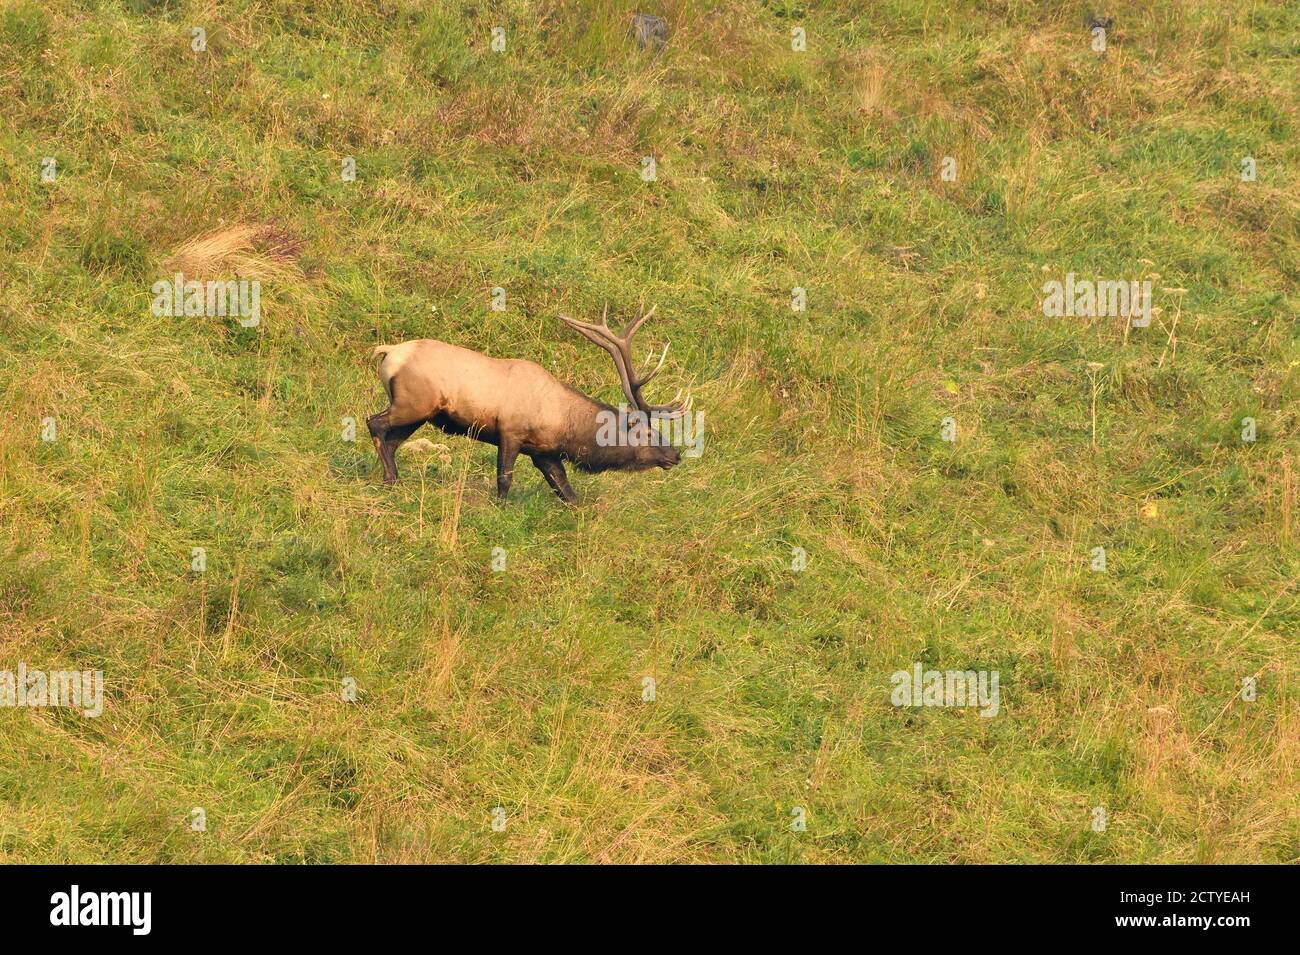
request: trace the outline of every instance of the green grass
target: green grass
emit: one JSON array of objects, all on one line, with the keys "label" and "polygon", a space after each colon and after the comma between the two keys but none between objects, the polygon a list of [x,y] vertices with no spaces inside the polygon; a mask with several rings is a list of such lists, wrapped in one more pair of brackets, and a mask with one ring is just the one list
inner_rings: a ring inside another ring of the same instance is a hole
[{"label": "green grass", "polygon": [[[105,714],[0,707],[0,860],[53,862],[688,861],[839,862],[1293,862],[1300,858],[1300,709],[1297,704],[1300,303],[1300,7],[1283,2],[1122,4],[1104,57],[1090,50],[1083,3],[891,1],[860,15],[832,0],[647,3],[672,29],[663,54],[639,53],[625,35],[632,2],[434,2],[2,0],[0,21],[0,668],[104,669]],[[426,336],[541,363],[589,394],[617,397],[610,361],[559,324],[558,311],[592,319],[607,300],[618,319],[657,303],[644,337],[674,342],[653,398],[689,386],[706,415],[705,454],[666,474],[575,476],[582,507],[562,508],[527,463],[505,507],[492,501],[494,449],[422,430],[450,454],[399,453],[400,485],[384,488],[369,440],[341,441],[342,418],[362,419],[385,405],[366,355],[372,344]],[[262,324],[152,316],[150,288],[186,241],[243,222],[271,224],[302,245],[292,263],[250,256],[244,273],[263,275]],[[1040,286],[1071,271],[1083,278],[1153,278],[1158,314],[1145,330],[1112,318],[1045,318]],[[890,705],[890,674],[914,664],[1000,671],[1002,713]],[[807,29],[808,52],[790,51],[791,26]],[[496,24],[508,28],[507,52],[488,51]],[[488,310],[491,287],[507,289],[507,312]],[[1094,546],[1107,548],[1107,572],[1089,572]],[[791,312],[792,287],[808,289],[808,311]],[[657,158],[657,182],[639,178],[642,156]],[[190,572],[191,548],[206,548],[207,572]],[[1240,181],[1241,157],[1257,159],[1257,181]],[[190,50],[193,25],[206,27],[207,51]],[[943,156],[958,160],[957,181],[940,179]],[[1243,417],[1257,420],[1257,441],[1240,441]]]}]

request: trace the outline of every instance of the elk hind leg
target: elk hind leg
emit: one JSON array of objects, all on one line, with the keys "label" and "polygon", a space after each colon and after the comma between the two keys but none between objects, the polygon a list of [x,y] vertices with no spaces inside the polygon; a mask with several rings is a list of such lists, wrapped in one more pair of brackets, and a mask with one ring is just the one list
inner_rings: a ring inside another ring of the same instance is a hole
[{"label": "elk hind leg", "polygon": [[389,410],[366,420],[374,442],[377,453],[383,467],[385,484],[391,485],[395,483],[398,476],[395,463],[395,451],[404,442],[420,427],[423,421],[397,425],[388,423]]},{"label": "elk hind leg", "polygon": [[391,426],[389,422],[392,411],[391,405],[386,411],[369,416],[366,420],[367,427],[372,437],[377,455],[379,454],[382,439]]}]

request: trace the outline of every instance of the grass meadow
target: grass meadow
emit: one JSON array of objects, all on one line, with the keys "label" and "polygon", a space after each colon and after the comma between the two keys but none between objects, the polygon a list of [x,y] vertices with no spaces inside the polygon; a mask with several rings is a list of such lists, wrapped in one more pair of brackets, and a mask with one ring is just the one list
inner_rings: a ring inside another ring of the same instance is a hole
[{"label": "grass meadow", "polygon": [[[1274,863],[1300,860],[1300,512],[1300,92],[1300,5],[1181,0],[1110,4],[1105,52],[1093,50],[1085,3],[961,0],[501,0],[0,0],[0,666],[104,671],[104,714],[0,706],[0,860],[8,862],[903,862]],[[494,448],[425,428],[416,434],[440,446],[399,450],[400,483],[385,488],[363,419],[386,405],[367,353],[373,345],[426,336],[541,364],[586,393],[617,402],[613,364],[557,321],[560,311],[593,321],[609,302],[612,322],[657,304],[641,345],[673,343],[651,399],[688,388],[706,419],[703,455],[669,472],[571,476],[583,504],[564,508],[523,458],[508,503],[494,501]],[[187,278],[260,280],[261,322],[153,315],[151,285],[183,268]],[[1045,316],[1043,285],[1067,275],[1153,282],[1153,319]],[[891,673],[924,667],[999,672],[1001,710],[891,705]],[[667,20],[667,46],[642,52],[628,34],[636,9]]]}]

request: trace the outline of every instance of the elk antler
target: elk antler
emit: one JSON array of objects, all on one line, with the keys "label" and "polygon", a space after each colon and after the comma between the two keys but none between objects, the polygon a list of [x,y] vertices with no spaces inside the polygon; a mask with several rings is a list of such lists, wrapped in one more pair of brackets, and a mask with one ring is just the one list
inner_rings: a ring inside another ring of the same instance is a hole
[{"label": "elk antler", "polygon": [[600,325],[582,322],[563,315],[558,316],[563,322],[609,353],[614,361],[626,399],[637,409],[657,418],[680,418],[690,409],[692,400],[689,394],[682,402],[680,389],[673,401],[664,405],[652,405],[646,402],[641,391],[663,366],[670,343],[666,344],[657,364],[648,372],[640,376],[635,375],[631,346],[632,338],[643,323],[653,315],[657,306],[628,323],[620,333],[612,332],[607,323],[608,306],[603,311]]}]

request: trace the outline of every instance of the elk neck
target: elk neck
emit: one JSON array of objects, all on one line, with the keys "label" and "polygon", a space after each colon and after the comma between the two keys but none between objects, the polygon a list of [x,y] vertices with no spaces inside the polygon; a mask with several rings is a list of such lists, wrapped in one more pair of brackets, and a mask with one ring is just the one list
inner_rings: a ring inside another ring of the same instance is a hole
[{"label": "elk neck", "polygon": [[617,415],[619,409],[583,395],[584,400],[574,411],[570,418],[569,430],[562,450],[564,457],[583,471],[594,473],[610,470],[618,470],[631,466],[636,456],[636,448],[618,445],[605,446],[597,442],[597,434],[601,424],[599,416],[603,413]]}]

